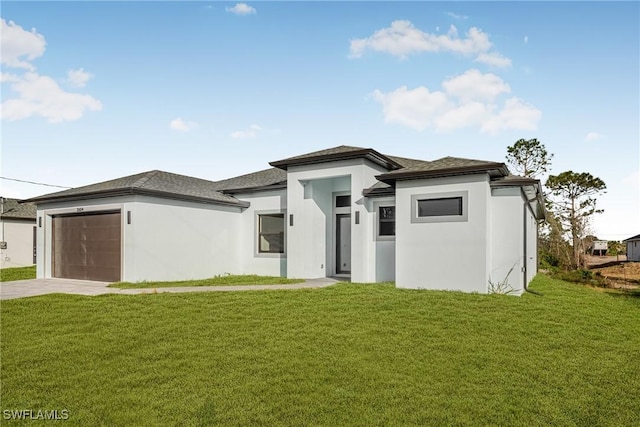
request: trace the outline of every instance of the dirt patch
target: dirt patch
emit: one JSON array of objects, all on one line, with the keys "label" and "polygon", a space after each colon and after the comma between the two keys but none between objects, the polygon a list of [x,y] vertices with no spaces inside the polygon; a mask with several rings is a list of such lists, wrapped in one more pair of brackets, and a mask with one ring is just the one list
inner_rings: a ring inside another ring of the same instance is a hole
[{"label": "dirt patch", "polygon": [[626,262],[621,264],[602,268],[594,268],[592,271],[605,279],[608,285],[613,288],[636,289],[640,289],[640,263],[636,262]]}]

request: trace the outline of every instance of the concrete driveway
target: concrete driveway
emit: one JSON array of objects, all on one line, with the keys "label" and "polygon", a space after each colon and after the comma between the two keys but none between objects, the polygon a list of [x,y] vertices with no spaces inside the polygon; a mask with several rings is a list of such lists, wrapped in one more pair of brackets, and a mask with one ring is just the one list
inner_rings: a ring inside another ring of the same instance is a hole
[{"label": "concrete driveway", "polygon": [[156,288],[128,289],[108,288],[109,282],[99,282],[57,278],[55,279],[37,279],[8,282],[0,282],[0,300],[4,300],[56,293],[76,294],[81,295],[122,294],[169,293],[201,292],[239,291],[262,290],[295,289],[307,289],[327,287],[338,281],[330,278],[310,279],[298,284],[266,285],[218,286],[176,287]]}]

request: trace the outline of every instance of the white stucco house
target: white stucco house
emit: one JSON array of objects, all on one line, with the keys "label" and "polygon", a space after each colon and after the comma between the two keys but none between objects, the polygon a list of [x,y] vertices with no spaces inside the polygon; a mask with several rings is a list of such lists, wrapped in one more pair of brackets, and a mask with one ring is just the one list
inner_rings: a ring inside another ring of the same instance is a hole
[{"label": "white stucco house", "polygon": [[271,275],[296,278],[348,277],[354,282],[396,281],[396,287],[453,290],[488,293],[492,283],[505,282],[519,295],[537,272],[537,227],[544,214],[539,181],[510,175],[504,163],[447,157],[432,162],[385,155],[369,148],[341,146],[271,162],[269,169],[216,182],[159,171],[152,171],[29,199],[37,205],[38,277],[64,277],[111,281],[150,281],[206,278],[225,273]]},{"label": "white stucco house", "polygon": [[622,241],[626,244],[626,252],[627,260],[630,261],[640,262],[640,234],[635,236],[634,236]]},{"label": "white stucco house", "polygon": [[17,199],[0,197],[0,268],[22,267],[35,265],[36,249],[36,205],[29,203],[18,203]]}]

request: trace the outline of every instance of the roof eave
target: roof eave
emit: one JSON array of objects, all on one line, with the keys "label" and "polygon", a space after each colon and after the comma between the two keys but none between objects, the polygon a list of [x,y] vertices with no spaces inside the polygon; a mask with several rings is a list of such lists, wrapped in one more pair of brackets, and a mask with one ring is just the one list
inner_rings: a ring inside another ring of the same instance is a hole
[{"label": "roof eave", "polygon": [[134,188],[128,188],[98,191],[74,195],[62,195],[49,197],[45,196],[38,197],[21,201],[21,202],[30,202],[38,205],[44,203],[49,203],[66,201],[90,200],[102,198],[107,198],[131,195],[140,195],[155,196],[168,199],[199,202],[199,203],[216,204],[235,206],[245,208],[250,206],[250,202],[240,201],[231,201],[217,200],[209,198],[197,196],[178,194],[164,191]]},{"label": "roof eave", "polygon": [[460,175],[466,175],[483,173],[487,173],[492,177],[508,176],[508,170],[505,164],[501,163],[493,163],[493,164],[456,167],[439,169],[427,171],[413,171],[389,173],[378,175],[375,179],[388,183],[400,180],[427,179]]},{"label": "roof eave", "polygon": [[362,150],[356,150],[343,153],[333,153],[297,159],[286,159],[278,161],[268,162],[271,166],[286,170],[291,166],[299,166],[311,164],[323,163],[342,160],[349,160],[359,158],[365,158],[390,170],[394,170],[401,169],[403,166],[384,155],[372,149],[364,149]]},{"label": "roof eave", "polygon": [[361,194],[365,197],[371,198],[380,197],[395,196],[395,188],[389,187],[391,188],[379,189],[364,189]]},{"label": "roof eave", "polygon": [[241,193],[261,192],[265,191],[274,190],[280,190],[288,188],[286,183],[278,183],[278,184],[259,186],[248,187],[240,188],[235,188],[223,189],[217,190],[224,194],[229,194],[231,195]]}]

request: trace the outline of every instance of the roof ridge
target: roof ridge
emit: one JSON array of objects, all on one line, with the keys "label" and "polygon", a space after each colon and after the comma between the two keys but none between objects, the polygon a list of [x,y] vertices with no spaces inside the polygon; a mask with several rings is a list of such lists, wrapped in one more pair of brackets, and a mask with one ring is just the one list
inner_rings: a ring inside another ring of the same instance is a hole
[{"label": "roof ridge", "polygon": [[146,173],[139,179],[130,186],[133,188],[143,188],[145,184],[159,173],[162,171],[158,170],[153,170]]}]

